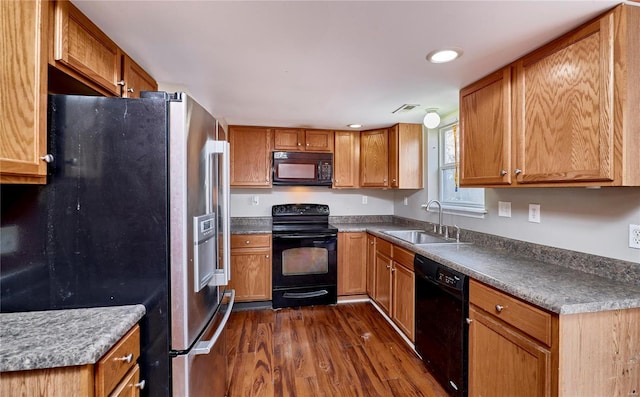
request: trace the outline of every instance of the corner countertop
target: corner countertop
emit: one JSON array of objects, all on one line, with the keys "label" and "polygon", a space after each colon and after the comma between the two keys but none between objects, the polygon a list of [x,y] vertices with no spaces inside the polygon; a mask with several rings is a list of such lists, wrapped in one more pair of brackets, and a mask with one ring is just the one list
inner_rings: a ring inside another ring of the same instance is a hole
[{"label": "corner countertop", "polygon": [[[331,222],[341,232],[367,232],[461,272],[479,281],[554,313],[561,314],[571,314],[621,309],[640,308],[640,285],[622,282],[551,263],[546,262],[540,258],[523,256],[514,249],[499,249],[476,244],[434,244],[423,248],[384,233],[385,230],[415,229],[415,227],[404,226],[393,223],[349,223]],[[252,229],[248,225],[245,232]],[[244,231],[236,230],[239,235]]]},{"label": "corner countertop", "polygon": [[132,328],[146,313],[144,305],[128,305],[122,306],[9,313],[0,313],[0,372],[27,370],[94,364]]}]

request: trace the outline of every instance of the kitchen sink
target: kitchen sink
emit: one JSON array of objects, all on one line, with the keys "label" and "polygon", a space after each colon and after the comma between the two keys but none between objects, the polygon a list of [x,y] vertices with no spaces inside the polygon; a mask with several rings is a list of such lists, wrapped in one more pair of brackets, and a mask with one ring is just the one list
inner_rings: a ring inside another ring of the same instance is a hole
[{"label": "kitchen sink", "polygon": [[454,243],[458,243],[463,244],[463,242],[457,242],[455,238],[446,238],[443,236],[427,232],[423,230],[391,230],[382,232],[386,234],[398,238],[417,245],[440,244],[444,243],[447,244]]}]

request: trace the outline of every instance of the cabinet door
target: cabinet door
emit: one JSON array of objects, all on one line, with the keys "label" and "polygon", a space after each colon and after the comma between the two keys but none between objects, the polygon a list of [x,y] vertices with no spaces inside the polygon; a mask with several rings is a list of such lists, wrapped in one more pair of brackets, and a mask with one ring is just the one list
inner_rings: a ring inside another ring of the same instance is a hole
[{"label": "cabinet door", "polygon": [[274,132],[274,150],[291,151],[299,151],[304,150],[305,137],[304,136],[304,131],[300,129],[284,129],[278,128],[273,130]]},{"label": "cabinet door", "polygon": [[551,395],[551,352],[511,327],[494,319],[472,305],[470,309],[470,317],[472,321],[469,327],[469,396],[503,396],[538,397]]},{"label": "cabinet door", "polygon": [[140,391],[144,384],[140,382],[140,370],[139,365],[135,365],[129,372],[116,388],[108,397],[136,397],[140,396]]},{"label": "cabinet door", "polygon": [[507,67],[486,77],[479,81],[461,90],[460,95],[460,182],[462,186],[510,185],[512,173],[511,166],[512,137],[511,126],[511,68]]},{"label": "cabinet door", "polygon": [[330,130],[305,130],[305,150],[315,152],[334,152],[334,131]]},{"label": "cabinet door", "polygon": [[271,132],[269,128],[255,127],[229,126],[230,155],[230,168],[231,187],[261,187],[266,188],[271,187]]},{"label": "cabinet door", "polygon": [[393,301],[392,306],[393,312],[392,319],[411,341],[414,341],[415,317],[415,273],[394,261],[393,270]]},{"label": "cabinet door", "polygon": [[388,129],[379,129],[381,130],[362,131],[360,139],[360,183],[361,187],[388,187]]},{"label": "cabinet door", "polygon": [[388,129],[388,133],[389,161],[388,166],[389,178],[389,184],[391,188],[399,188],[400,173],[399,164],[399,125],[397,124]]},{"label": "cabinet door", "polygon": [[371,298],[375,298],[375,276],[376,242],[376,237],[367,233],[367,251],[366,255],[367,259],[367,293]]},{"label": "cabinet door", "polygon": [[359,185],[359,168],[360,146],[360,131],[335,131],[335,137],[334,160],[334,179],[333,188],[357,188]]},{"label": "cabinet door", "polygon": [[613,107],[614,103],[613,14],[609,14],[574,33],[554,42],[527,56],[517,63],[516,78],[516,90],[517,96],[516,117],[517,151],[516,166],[520,171],[517,177],[518,183],[531,183],[589,181],[612,181],[614,177]]},{"label": "cabinet door", "polygon": [[[423,133],[421,124],[414,124],[400,123],[397,140],[397,164],[396,187],[402,189],[421,189],[423,186]],[[393,177],[389,177],[392,178],[391,182],[393,185]]]},{"label": "cabinet door", "polygon": [[235,290],[235,299],[239,302],[271,300],[272,288],[271,257],[270,250],[260,249],[232,249],[231,254],[231,279],[229,283],[229,288]]},{"label": "cabinet door", "polygon": [[0,91],[3,98],[0,102],[0,160],[0,183],[45,183],[47,167],[45,162],[39,158],[46,154],[47,90],[47,43],[48,1],[0,1],[1,38],[2,48],[0,55],[2,65],[0,71]]},{"label": "cabinet door", "polygon": [[367,274],[366,271],[366,254],[367,250],[366,237],[366,233],[362,232],[351,232],[349,233],[343,232],[338,234],[338,295],[349,295],[362,294],[366,293]]},{"label": "cabinet door", "polygon": [[123,65],[122,80],[124,83],[122,96],[129,98],[140,98],[140,91],[157,91],[157,83],[146,71],[125,54],[123,57]]},{"label": "cabinet door", "polygon": [[111,94],[117,96],[121,96],[121,87],[118,83],[121,71],[121,52],[118,46],[69,1],[63,0],[55,2],[54,58],[56,62],[68,67],[101,87]]},{"label": "cabinet door", "polygon": [[392,280],[391,275],[392,261],[389,257],[378,251],[377,250],[375,260],[375,295],[374,300],[387,315],[391,315],[392,306],[391,297]]}]

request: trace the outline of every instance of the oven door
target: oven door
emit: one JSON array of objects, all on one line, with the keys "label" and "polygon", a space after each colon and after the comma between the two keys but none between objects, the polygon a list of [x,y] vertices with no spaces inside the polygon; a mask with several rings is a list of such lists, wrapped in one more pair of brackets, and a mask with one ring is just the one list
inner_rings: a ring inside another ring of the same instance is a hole
[{"label": "oven door", "polygon": [[[337,271],[337,233],[320,233],[307,232],[303,233],[273,233],[273,258],[272,262],[273,300],[273,307],[304,306],[302,305],[335,303],[336,299]],[[286,301],[285,306],[282,306],[282,301]]]}]

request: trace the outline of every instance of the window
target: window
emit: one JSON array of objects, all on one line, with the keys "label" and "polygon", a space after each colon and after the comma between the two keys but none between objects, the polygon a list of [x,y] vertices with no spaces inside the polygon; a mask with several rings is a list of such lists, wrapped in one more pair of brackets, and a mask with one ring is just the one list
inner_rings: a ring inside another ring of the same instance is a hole
[{"label": "window", "polygon": [[458,161],[459,155],[458,132],[458,123],[454,122],[439,129],[439,180],[440,184],[439,189],[439,199],[444,208],[456,213],[471,213],[480,214],[485,213],[484,200],[484,188],[462,188],[458,187]]}]

